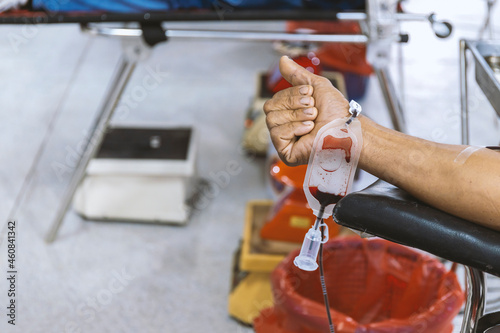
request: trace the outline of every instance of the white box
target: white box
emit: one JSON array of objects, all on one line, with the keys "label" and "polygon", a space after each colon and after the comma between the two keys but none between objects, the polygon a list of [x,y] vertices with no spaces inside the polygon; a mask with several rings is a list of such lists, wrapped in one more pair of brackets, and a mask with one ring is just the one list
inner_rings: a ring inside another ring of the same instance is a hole
[{"label": "white box", "polygon": [[86,219],[99,220],[127,221],[184,224],[189,218],[189,208],[186,204],[186,200],[190,194],[192,181],[196,173],[195,159],[196,155],[194,129],[186,127],[169,127],[156,124],[130,127],[121,126],[110,128],[106,134],[98,154],[89,164],[86,176],[74,196],[73,203],[75,210]]}]

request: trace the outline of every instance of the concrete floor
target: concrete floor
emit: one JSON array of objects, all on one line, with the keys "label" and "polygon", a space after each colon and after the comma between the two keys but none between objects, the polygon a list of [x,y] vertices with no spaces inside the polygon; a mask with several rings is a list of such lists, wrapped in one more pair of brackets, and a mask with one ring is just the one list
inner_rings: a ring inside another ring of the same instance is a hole
[{"label": "concrete floor", "polygon": [[[235,160],[242,166],[242,173],[232,178],[207,207],[195,214],[188,225],[182,227],[121,223],[105,223],[84,221],[72,211],[67,214],[58,239],[49,246],[43,241],[71,175],[54,171],[54,162],[64,163],[70,150],[78,146],[85,139],[121,51],[119,40],[83,35],[75,24],[49,26],[0,26],[0,72],[2,79],[0,132],[2,164],[0,175],[0,221],[15,218],[18,222],[18,315],[16,328],[6,324],[5,315],[1,315],[0,332],[251,332],[228,317],[226,308],[232,255],[241,237],[245,205],[248,200],[270,197],[266,188],[264,160],[249,160],[239,152],[245,112],[255,92],[255,73],[268,69],[278,58],[269,43],[175,40],[155,47],[149,59],[135,71],[125,96],[147,75],[146,66],[167,73],[158,87],[128,112],[116,115],[113,121],[124,123],[156,122],[194,126],[200,135],[198,162],[200,176],[210,179],[210,174],[224,169],[228,161]],[[464,1],[452,8],[440,1],[409,1],[407,8],[418,12],[434,11],[456,24],[453,36],[446,40],[437,40],[426,23],[406,23],[402,28],[410,34],[411,42],[403,47],[405,72],[405,101],[409,132],[414,135],[442,142],[459,143],[458,38],[476,38],[484,10],[484,1]],[[499,121],[481,91],[471,82],[472,144],[495,145],[500,141]],[[389,122],[377,83],[373,79],[365,97],[361,102],[368,115],[386,126]],[[42,142],[46,144],[31,181],[24,183]],[[249,29],[282,29],[282,23],[248,24]],[[6,283],[3,277],[0,281],[0,305],[4,310]],[[355,188],[363,188],[374,178],[364,173]],[[19,209],[12,211],[13,204],[24,185],[26,195],[21,197]],[[1,269],[5,271],[6,247],[0,245]],[[211,26],[229,28],[244,25],[222,22]]]}]

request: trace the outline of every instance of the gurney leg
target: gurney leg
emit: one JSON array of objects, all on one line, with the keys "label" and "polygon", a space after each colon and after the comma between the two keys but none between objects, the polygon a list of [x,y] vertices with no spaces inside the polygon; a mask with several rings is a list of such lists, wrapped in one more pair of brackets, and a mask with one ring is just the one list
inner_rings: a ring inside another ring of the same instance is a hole
[{"label": "gurney leg", "polygon": [[400,103],[395,89],[392,81],[389,75],[387,68],[374,68],[375,72],[381,88],[391,119],[394,129],[401,132],[406,133],[406,126],[403,111]]},{"label": "gurney leg", "polygon": [[123,56],[116,68],[114,76],[105,98],[104,102],[92,127],[92,133],[83,154],[82,155],[63,198],[55,219],[46,237],[46,242],[50,243],[54,241],[61,226],[67,211],[72,201],[75,191],[85,175],[86,169],[89,163],[99,149],[105,133],[108,123],[111,118],[123,92],[136,66],[136,61],[131,61]]}]

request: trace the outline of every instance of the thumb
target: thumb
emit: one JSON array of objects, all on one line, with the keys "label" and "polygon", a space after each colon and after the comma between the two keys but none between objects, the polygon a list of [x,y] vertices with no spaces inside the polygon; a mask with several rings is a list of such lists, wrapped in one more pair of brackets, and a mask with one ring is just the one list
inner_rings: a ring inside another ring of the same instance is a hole
[{"label": "thumb", "polygon": [[307,70],[303,67],[299,65],[287,56],[282,56],[280,60],[279,65],[280,71],[284,79],[294,86],[301,85],[311,85],[313,79],[315,75]]}]

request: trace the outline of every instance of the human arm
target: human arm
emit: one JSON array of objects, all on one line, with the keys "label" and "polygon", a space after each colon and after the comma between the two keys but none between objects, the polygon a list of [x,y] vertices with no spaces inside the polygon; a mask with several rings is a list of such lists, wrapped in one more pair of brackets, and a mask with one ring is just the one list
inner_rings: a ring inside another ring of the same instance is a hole
[{"label": "human arm", "polygon": [[[363,135],[363,146],[359,162],[359,166],[368,172],[405,190],[417,198],[435,207],[452,214],[494,229],[500,230],[500,154],[486,149],[479,149],[468,156],[460,153],[468,146],[441,144],[414,137],[380,126],[366,117],[360,116]],[[305,86],[309,87],[306,96],[312,96],[310,107],[314,104],[315,116],[307,119],[315,124],[304,124],[292,115],[300,113],[300,103],[296,103],[301,94],[297,88],[290,88],[276,95],[265,107],[272,140],[281,158],[289,165],[307,164],[315,134],[325,124],[334,119],[347,116],[348,109],[347,100],[327,81],[306,71],[289,59],[283,58],[279,64],[283,75],[292,85],[300,87]],[[287,117],[282,117],[284,111],[294,109],[294,113]]]}]

